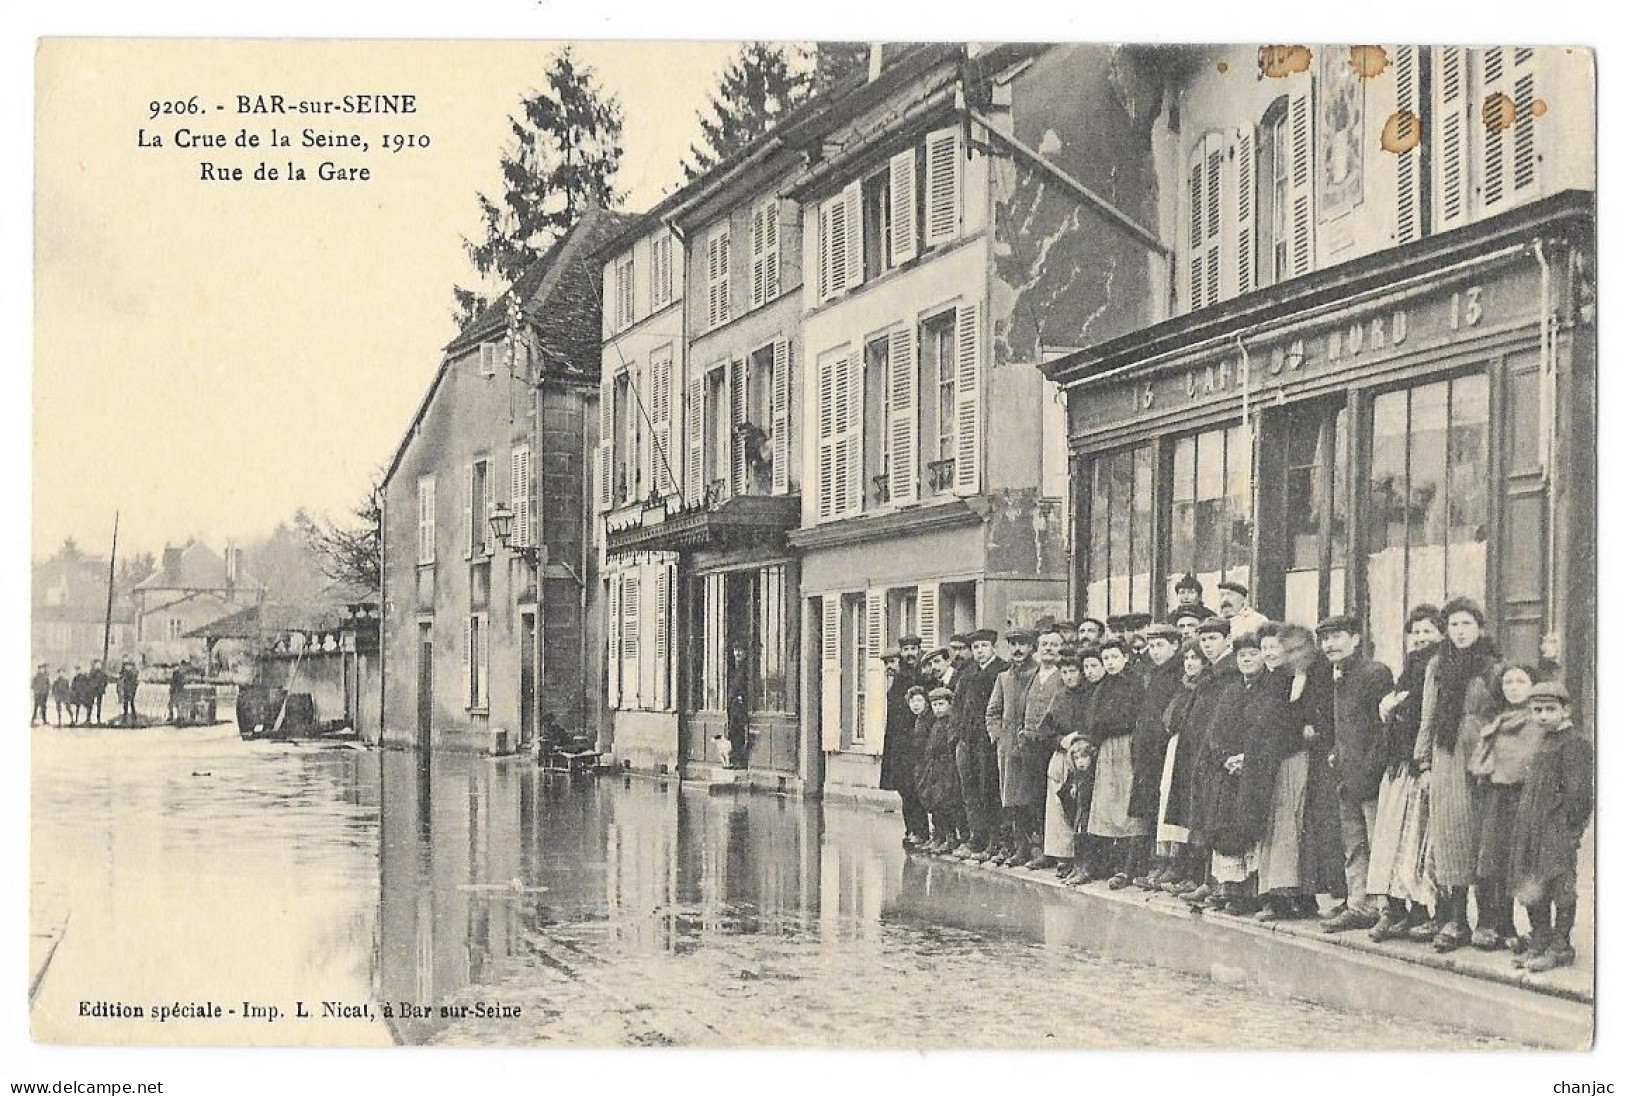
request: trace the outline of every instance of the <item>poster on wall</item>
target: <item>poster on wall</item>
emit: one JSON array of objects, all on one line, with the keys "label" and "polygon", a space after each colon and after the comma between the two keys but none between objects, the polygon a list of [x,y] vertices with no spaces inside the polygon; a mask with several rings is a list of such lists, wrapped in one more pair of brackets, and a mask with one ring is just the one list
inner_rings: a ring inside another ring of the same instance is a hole
[{"label": "poster on wall", "polygon": [[1362,200],[1363,182],[1364,82],[1349,53],[1324,49],[1319,56],[1319,81],[1317,95],[1317,179],[1320,220],[1328,221],[1352,211]]}]

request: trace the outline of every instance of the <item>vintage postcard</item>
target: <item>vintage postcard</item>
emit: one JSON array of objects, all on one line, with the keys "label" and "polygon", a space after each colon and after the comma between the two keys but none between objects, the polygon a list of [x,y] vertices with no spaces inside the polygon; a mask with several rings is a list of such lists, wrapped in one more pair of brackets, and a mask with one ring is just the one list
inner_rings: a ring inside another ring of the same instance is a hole
[{"label": "vintage postcard", "polygon": [[1597,118],[1594,53],[1555,45],[170,39],[52,37],[37,44],[28,993],[29,1030],[39,1043],[157,1045],[1471,1050],[1589,1048],[1596,1018]]}]

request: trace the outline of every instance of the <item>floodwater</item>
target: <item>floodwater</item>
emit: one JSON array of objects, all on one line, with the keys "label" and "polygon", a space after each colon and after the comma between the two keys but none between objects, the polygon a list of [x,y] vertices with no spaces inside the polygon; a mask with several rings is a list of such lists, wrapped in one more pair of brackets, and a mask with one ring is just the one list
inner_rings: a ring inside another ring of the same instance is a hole
[{"label": "floodwater", "polygon": [[[109,1043],[366,1043],[975,1047],[1398,1047],[1456,1049],[1506,1045],[1450,1029],[1336,1010],[1102,957],[1074,943],[1080,904],[1068,894],[901,853],[897,815],[765,796],[716,796],[640,779],[545,775],[523,760],[436,757],[335,746],[243,742],[224,726],[197,730],[34,730],[32,895],[36,934],[66,926],[31,1009],[37,1039]],[[108,1019],[82,1014],[97,1001],[144,1008],[144,1015]],[[159,1007],[221,1008],[221,1017],[156,1019]]]}]

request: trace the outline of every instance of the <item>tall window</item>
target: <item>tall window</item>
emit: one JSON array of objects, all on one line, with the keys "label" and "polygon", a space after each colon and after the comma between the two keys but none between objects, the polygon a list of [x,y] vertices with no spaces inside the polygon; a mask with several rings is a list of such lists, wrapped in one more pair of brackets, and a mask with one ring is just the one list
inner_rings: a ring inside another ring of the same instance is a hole
[{"label": "tall window", "polygon": [[632,401],[632,384],[630,371],[622,371],[615,376],[613,387],[612,425],[615,444],[612,451],[617,458],[612,469],[612,502],[617,505],[628,500],[632,495],[636,458]]},{"label": "tall window", "polygon": [[1412,605],[1428,600],[1437,605],[1451,597],[1465,595],[1483,601],[1486,584],[1489,384],[1485,375],[1477,374],[1382,394],[1372,402],[1372,442],[1369,493],[1370,525],[1366,577],[1371,639],[1383,661],[1399,665],[1404,615]]},{"label": "tall window", "polygon": [[673,293],[672,237],[664,234],[653,239],[650,249],[650,303],[651,311],[658,310],[671,302]]},{"label": "tall window", "polygon": [[926,319],[921,325],[920,346],[922,390],[930,396],[921,400],[923,421],[921,431],[926,451],[926,486],[935,493],[951,491],[953,485],[956,436],[956,405],[955,312],[951,310]]},{"label": "tall window", "polygon": [[629,254],[616,262],[616,304],[615,313],[617,329],[623,329],[634,323],[635,313],[635,273],[633,256]]},{"label": "tall window", "polygon": [[435,560],[435,529],[436,517],[435,494],[435,478],[432,474],[418,478],[418,563],[422,565],[434,564]]},{"label": "tall window", "polygon": [[862,183],[862,205],[865,278],[869,280],[891,267],[891,194],[889,172],[882,171],[864,179]]},{"label": "tall window", "polygon": [[1285,620],[1300,622],[1316,621],[1329,614],[1343,612],[1347,547],[1347,485],[1340,480],[1346,475],[1348,443],[1347,408],[1322,404],[1305,404],[1285,410],[1285,465],[1281,515],[1285,526]]},{"label": "tall window", "polygon": [[482,458],[474,461],[470,467],[468,519],[468,544],[471,555],[477,557],[490,554],[492,548],[489,515],[493,505],[493,492],[494,484],[489,460]]},{"label": "tall window", "polygon": [[842,595],[842,638],[847,641],[843,650],[841,679],[847,695],[843,721],[850,730],[850,744],[855,745],[863,744],[875,728],[865,727],[867,652],[864,615],[865,597],[862,593]]},{"label": "tall window", "polygon": [[727,368],[725,364],[720,364],[706,373],[704,418],[706,442],[703,455],[703,486],[719,481],[726,481],[729,474],[728,457],[730,450],[730,419],[728,403]]},{"label": "tall window", "polygon": [[1272,284],[1285,276],[1288,269],[1289,227],[1289,172],[1287,116],[1287,99],[1281,96],[1266,112],[1260,128],[1260,211],[1261,237],[1259,282],[1264,285]]},{"label": "tall window", "polygon": [[1252,427],[1237,425],[1182,438],[1174,444],[1169,575],[1196,574],[1206,591],[1213,591],[1219,582],[1230,579],[1250,585],[1253,530],[1251,489],[1252,475]]},{"label": "tall window", "polygon": [[1151,610],[1151,575],[1153,552],[1152,491],[1153,473],[1152,448],[1146,445],[1097,456],[1091,463],[1090,525],[1087,564],[1087,604],[1091,613],[1098,616]]},{"label": "tall window", "polygon": [[775,565],[756,571],[757,649],[759,656],[758,672],[754,676],[751,702],[753,710],[791,712],[796,710],[792,689],[792,668],[795,664],[796,633],[789,618],[789,597],[795,595],[787,590],[785,566]]},{"label": "tall window", "polygon": [[465,629],[464,663],[466,690],[465,695],[467,708],[475,710],[485,710],[488,706],[488,671],[489,663],[486,613],[470,614],[467,619]]},{"label": "tall window", "polygon": [[864,465],[862,491],[868,506],[883,505],[890,501],[889,479],[890,461],[890,431],[886,428],[890,414],[889,355],[889,337],[882,335],[867,342],[864,347],[863,394]]}]

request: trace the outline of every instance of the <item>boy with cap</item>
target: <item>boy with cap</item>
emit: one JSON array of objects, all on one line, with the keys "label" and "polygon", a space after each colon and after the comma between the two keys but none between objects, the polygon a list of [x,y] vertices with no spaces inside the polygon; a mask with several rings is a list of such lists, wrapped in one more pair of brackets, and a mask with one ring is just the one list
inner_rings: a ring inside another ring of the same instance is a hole
[{"label": "boy with cap", "polygon": [[1008,665],[994,653],[999,634],[991,629],[980,629],[969,634],[969,659],[957,674],[953,707],[960,734],[956,757],[969,840],[953,851],[956,857],[984,862],[992,857],[990,847],[999,818],[1000,806],[997,753],[987,731],[987,708],[997,677]]},{"label": "boy with cap", "polygon": [[922,739],[924,743],[924,754],[919,785],[920,797],[929,813],[932,840],[922,850],[933,855],[949,852],[956,848],[963,828],[961,795],[955,759],[956,727],[951,713],[952,689],[939,685],[929,690],[930,713],[921,717]]},{"label": "boy with cap", "polygon": [[1594,749],[1573,725],[1569,694],[1561,683],[1550,682],[1534,685],[1529,698],[1531,717],[1544,731],[1525,780],[1514,825],[1511,861],[1511,884],[1533,927],[1527,953],[1513,960],[1533,974],[1575,963],[1575,952],[1570,938],[1577,912],[1576,873],[1578,847],[1594,810]]},{"label": "boy with cap", "polygon": [[882,657],[888,676],[886,722],[879,787],[899,794],[905,830],[902,844],[906,850],[925,843],[929,840],[929,818],[918,792],[923,745],[917,726],[920,717],[928,708],[925,690],[918,685],[913,677],[902,672],[900,660],[894,652]]}]

